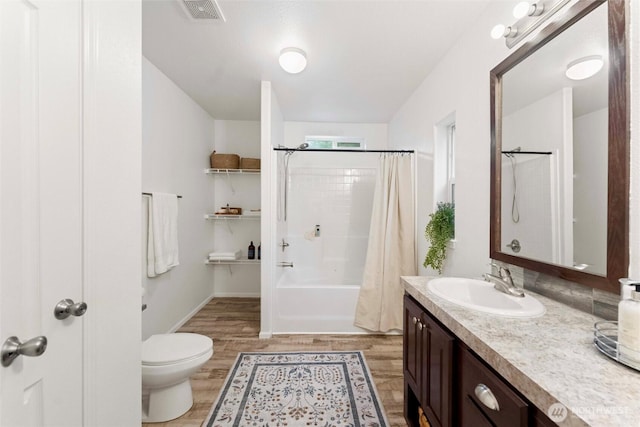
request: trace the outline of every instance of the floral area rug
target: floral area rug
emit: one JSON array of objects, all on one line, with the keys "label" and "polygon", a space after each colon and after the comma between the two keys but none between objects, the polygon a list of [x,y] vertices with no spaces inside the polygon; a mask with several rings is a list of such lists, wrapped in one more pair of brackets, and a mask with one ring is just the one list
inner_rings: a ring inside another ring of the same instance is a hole
[{"label": "floral area rug", "polygon": [[237,358],[216,401],[203,425],[209,427],[246,426],[269,427],[295,427],[308,426],[331,427],[387,427],[388,423],[362,352],[324,352],[316,353],[298,352],[276,353],[240,353]]}]

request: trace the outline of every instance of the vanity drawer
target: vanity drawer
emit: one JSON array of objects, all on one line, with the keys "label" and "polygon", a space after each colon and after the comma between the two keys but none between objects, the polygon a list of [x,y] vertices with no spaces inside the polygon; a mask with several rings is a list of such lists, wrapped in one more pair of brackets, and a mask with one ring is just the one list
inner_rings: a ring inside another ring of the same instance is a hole
[{"label": "vanity drawer", "polygon": [[[468,348],[463,348],[460,354],[460,403],[461,411],[460,415],[462,427],[472,427],[482,425],[479,420],[482,416],[489,425],[515,427],[528,426],[528,404],[497,375],[481,361]],[[496,404],[495,409],[491,409],[492,404]]]}]

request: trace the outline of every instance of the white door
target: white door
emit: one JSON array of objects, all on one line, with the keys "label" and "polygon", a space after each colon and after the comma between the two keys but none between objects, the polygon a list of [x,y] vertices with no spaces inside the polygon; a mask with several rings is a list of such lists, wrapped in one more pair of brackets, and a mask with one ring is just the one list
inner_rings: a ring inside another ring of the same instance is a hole
[{"label": "white door", "polygon": [[76,0],[0,0],[0,345],[13,335],[23,342],[42,335],[48,339],[48,346],[43,354],[36,357],[19,356],[8,366],[0,366],[0,426],[73,426],[82,424],[83,393],[82,317],[71,316],[63,320],[54,318],[54,308],[60,300],[70,298],[77,302],[82,301],[83,278],[82,95],[82,24],[81,3]]}]

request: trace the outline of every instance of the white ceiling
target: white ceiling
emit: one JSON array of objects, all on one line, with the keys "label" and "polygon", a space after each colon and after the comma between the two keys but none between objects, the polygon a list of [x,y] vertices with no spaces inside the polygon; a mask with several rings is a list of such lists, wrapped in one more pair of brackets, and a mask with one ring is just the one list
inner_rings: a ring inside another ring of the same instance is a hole
[{"label": "white ceiling", "polygon": [[[348,1],[326,0],[219,0],[226,22],[200,23],[188,18],[178,0],[143,0],[143,54],[216,119],[255,120],[260,119],[260,80],[271,81],[285,120],[294,121],[386,123],[418,86],[464,31],[480,14],[489,2],[480,0],[354,0]],[[287,74],[278,66],[278,55],[281,49],[291,45],[307,51],[308,68],[298,75]]]}]

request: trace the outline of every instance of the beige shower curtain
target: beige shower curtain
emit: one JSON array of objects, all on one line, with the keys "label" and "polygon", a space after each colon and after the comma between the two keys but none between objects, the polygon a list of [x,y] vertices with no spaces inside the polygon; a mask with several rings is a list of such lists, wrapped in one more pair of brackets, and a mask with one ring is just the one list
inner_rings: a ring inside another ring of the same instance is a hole
[{"label": "beige shower curtain", "polygon": [[415,258],[414,201],[412,183],[412,157],[408,155],[387,154],[380,157],[377,175],[365,268],[356,309],[354,325],[373,331],[386,332],[395,329],[403,329],[403,290],[400,279],[400,275],[417,275]]}]

